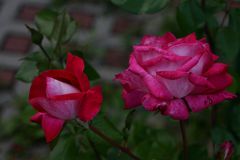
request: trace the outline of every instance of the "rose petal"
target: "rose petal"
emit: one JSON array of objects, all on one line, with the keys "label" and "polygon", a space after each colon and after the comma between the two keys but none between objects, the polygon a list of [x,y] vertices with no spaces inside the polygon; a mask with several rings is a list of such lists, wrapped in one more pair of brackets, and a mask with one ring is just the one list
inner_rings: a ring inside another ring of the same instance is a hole
[{"label": "rose petal", "polygon": [[199,40],[199,41],[205,44],[206,42],[207,44],[207,39],[208,38],[204,37]]},{"label": "rose petal", "polygon": [[143,45],[151,45],[161,47],[164,45],[166,45],[166,44],[176,40],[175,36],[172,33],[168,32],[162,36],[150,36],[148,35],[143,37],[140,44]]},{"label": "rose petal", "polygon": [[230,75],[226,73],[224,74],[220,74],[208,77],[207,78],[210,83],[215,87],[213,88],[205,86],[195,86],[194,91],[193,89],[192,94],[201,94],[203,93],[208,94],[218,92],[223,90],[232,84],[233,79],[232,79],[231,75]]},{"label": "rose petal", "polygon": [[37,97],[45,97],[46,95],[46,81],[44,77],[43,76],[39,76],[34,79],[30,88],[29,97],[29,103],[37,110],[41,112],[44,112],[45,111],[42,107],[41,105],[37,104],[31,102],[31,100]]},{"label": "rose petal", "polygon": [[66,70],[72,73],[77,77],[80,87],[81,91],[85,91],[89,89],[90,88],[90,84],[87,76],[83,73],[84,67],[84,63],[82,59],[80,57],[74,56],[70,53],[68,53],[67,61]]},{"label": "rose petal", "polygon": [[186,72],[193,68],[196,64],[197,65],[202,55],[203,54],[197,54],[194,56],[188,61],[177,69],[180,71],[185,71]]},{"label": "rose petal", "polygon": [[169,47],[178,45],[179,44],[193,44],[198,42],[196,37],[195,33],[192,33],[184,37],[176,39],[174,42],[169,43]]},{"label": "rose petal", "polygon": [[165,54],[161,52],[167,52],[159,48],[152,46],[140,46],[136,45],[132,48],[134,49],[133,54],[138,62],[141,64],[149,63],[148,62],[148,61],[156,58],[162,55],[163,54]]},{"label": "rose petal", "polygon": [[38,123],[43,127],[41,128],[43,128],[47,143],[49,143],[58,136],[62,129],[64,124],[64,121],[53,117],[45,113],[38,112],[33,116],[31,117],[31,121]]},{"label": "rose petal", "polygon": [[68,53],[67,57],[66,70],[75,74],[77,73],[79,74],[83,73],[84,69],[84,64],[83,60],[79,57],[75,56],[70,53]]},{"label": "rose petal", "polygon": [[170,54],[166,55],[162,55],[148,61],[142,64],[139,64],[144,68],[145,68],[147,72],[153,75],[156,75],[156,72],[161,71],[172,71],[177,70],[190,59],[192,58],[190,57],[178,56]]},{"label": "rose petal", "polygon": [[173,119],[180,120],[184,120],[188,119],[189,115],[189,112],[183,100],[179,99],[174,99],[176,100],[172,100],[169,105],[163,113],[165,115],[171,116]]},{"label": "rose petal", "polygon": [[212,53],[211,48],[210,50],[210,45],[207,43],[203,43],[202,45],[206,51],[210,54],[213,61],[215,61],[220,57]]},{"label": "rose petal", "polygon": [[122,97],[123,97],[125,104],[125,108],[127,109],[131,108],[136,107],[141,104],[141,99],[143,95],[147,92],[147,88],[146,88],[144,83],[140,77],[136,74],[132,72],[129,70],[125,70],[125,71],[121,73],[116,75],[115,78],[115,79],[120,81],[124,89],[122,93]]},{"label": "rose petal", "polygon": [[196,55],[201,53],[203,49],[201,45],[198,43],[178,43],[180,44],[173,45],[168,49],[169,51],[174,53],[179,56],[190,56],[192,57]]},{"label": "rose petal", "polygon": [[231,85],[233,81],[233,79],[231,75],[227,73],[223,74],[220,74],[208,77],[208,79],[214,86],[214,90],[212,91],[219,91],[224,89]]},{"label": "rose petal", "polygon": [[208,77],[209,76],[210,76],[223,73],[227,72],[228,65],[221,63],[214,63],[203,75]]},{"label": "rose petal", "polygon": [[206,71],[206,69],[208,69],[213,63],[212,57],[211,54],[207,53],[209,52],[204,52],[196,65],[190,69],[190,72],[200,75]]},{"label": "rose petal", "polygon": [[185,96],[191,92],[194,88],[193,84],[188,80],[188,77],[189,73],[180,71],[160,71],[162,72],[157,72],[157,73],[159,77],[160,81],[162,81],[170,92],[174,97],[181,98]]},{"label": "rose petal", "polygon": [[75,86],[79,86],[77,78],[70,72],[69,72],[65,70],[48,70],[43,72],[39,75],[45,78],[50,77],[65,83]]},{"label": "rose petal", "polygon": [[151,93],[152,94],[156,97],[166,100],[167,99],[171,99],[172,97],[172,96],[168,91],[165,86],[160,82],[162,81],[157,80],[156,77],[154,77],[145,71],[142,67],[138,65],[134,57],[132,55],[130,58],[130,64],[129,69],[133,72],[139,75],[143,80],[148,89]]},{"label": "rose petal", "polygon": [[72,93],[68,94],[59,95],[48,97],[49,100],[77,100],[81,101],[83,98],[85,94],[86,93]]},{"label": "rose petal", "polygon": [[62,119],[67,120],[72,119],[76,117],[77,112],[76,108],[81,104],[81,100],[53,100],[42,97],[37,97],[39,98],[34,98],[30,100],[30,103],[34,106],[41,106],[45,111],[51,115],[60,119]]},{"label": "rose petal", "polygon": [[157,72],[157,75],[163,77],[163,78],[173,80],[188,76],[189,74],[189,73],[181,71],[161,71]]},{"label": "rose petal", "polygon": [[124,100],[125,105],[125,109],[135,108],[136,107],[140,105],[141,105],[141,101],[142,97],[146,94],[144,92],[136,90],[131,91],[127,92],[128,91],[124,90],[123,89],[122,96]]},{"label": "rose petal", "polygon": [[229,92],[225,91],[221,91],[221,92],[211,94],[203,95],[192,95],[188,96],[185,98],[188,103],[189,106],[193,112],[198,112],[204,109],[219,103],[227,99],[232,99],[236,97],[235,95]]},{"label": "rose petal", "polygon": [[162,109],[164,110],[167,106],[168,105],[167,102],[156,98],[153,96],[149,94],[146,94],[142,99],[142,103],[145,109],[149,111],[154,111],[158,109],[162,110]]},{"label": "rose petal", "polygon": [[134,73],[128,69],[126,70],[121,73],[116,75],[115,78],[115,79],[120,81],[126,91],[128,91],[135,90],[135,89],[143,92],[147,92],[147,87],[146,89],[145,85],[140,76]]},{"label": "rose petal", "polygon": [[46,90],[46,96],[49,97],[60,95],[74,93],[80,93],[80,91],[75,87],[66,83],[60,81],[49,77],[47,77],[46,82],[47,83]]},{"label": "rose petal", "polygon": [[102,94],[101,87],[95,87],[87,91],[83,102],[79,108],[78,106],[78,116],[82,121],[86,122],[93,119],[100,110],[101,105],[103,100]]},{"label": "rose petal", "polygon": [[205,87],[214,89],[215,87],[206,77],[200,76],[193,73],[189,75],[189,78],[190,82],[194,84],[195,85]]}]

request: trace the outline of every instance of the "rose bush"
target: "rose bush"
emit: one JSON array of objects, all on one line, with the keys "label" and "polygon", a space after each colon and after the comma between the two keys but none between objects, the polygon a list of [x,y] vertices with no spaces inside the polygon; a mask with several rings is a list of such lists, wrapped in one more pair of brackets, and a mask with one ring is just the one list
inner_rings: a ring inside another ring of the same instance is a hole
[{"label": "rose bush", "polygon": [[90,88],[90,84],[88,78],[84,72],[84,63],[82,59],[69,53],[67,59],[66,69],[60,70],[50,70],[43,72],[33,80],[30,90],[29,99],[29,103],[38,111],[33,117],[32,115],[31,121],[38,123],[42,126],[45,134],[46,140],[48,142],[52,141],[60,132],[66,120],[70,120],[76,118],[78,118],[83,121],[86,122],[92,119],[99,112],[102,101],[102,97],[101,88],[97,86],[97,87]]},{"label": "rose bush", "polygon": [[235,97],[235,95],[225,90],[228,86],[232,84],[232,77],[227,72],[227,65],[222,63],[215,62],[219,57],[212,53],[206,39],[197,40],[195,34],[191,34],[183,38],[176,39],[174,35],[170,33],[167,33],[161,37],[155,36],[146,36],[141,40],[140,44],[133,47],[133,51],[130,56],[129,64],[129,68],[120,74],[116,75],[116,79],[120,81],[123,86],[122,96],[125,102],[125,108],[130,109],[138,106],[143,105],[146,110],[153,111],[160,110],[164,115],[168,115],[175,119],[184,120],[189,118],[189,112],[197,112],[216,104],[226,99],[231,99]]}]

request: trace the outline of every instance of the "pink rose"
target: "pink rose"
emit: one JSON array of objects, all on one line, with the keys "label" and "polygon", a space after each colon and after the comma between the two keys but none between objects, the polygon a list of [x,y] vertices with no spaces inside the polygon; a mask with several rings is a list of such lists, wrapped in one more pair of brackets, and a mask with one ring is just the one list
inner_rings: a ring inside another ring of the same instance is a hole
[{"label": "pink rose", "polygon": [[182,120],[188,119],[189,115],[189,112],[197,112],[221,102],[227,99],[231,99],[235,97],[235,95],[225,90],[229,86],[232,84],[232,77],[227,72],[227,64],[214,62],[218,59],[218,56],[214,55],[211,51],[208,44],[205,39],[197,40],[195,34],[191,34],[183,38],[176,39],[174,35],[170,33],[167,33],[161,37],[155,36],[146,36],[142,39],[140,44],[133,47],[133,51],[130,56],[129,64],[129,68],[116,76],[116,79],[120,81],[124,89],[123,88],[122,96],[125,102],[125,108],[130,109],[142,105],[146,110],[153,111],[160,110],[164,115],[168,115],[175,119]]},{"label": "pink rose", "polygon": [[34,122],[39,123],[42,127],[44,131],[46,138],[47,142],[52,141],[60,132],[62,128],[65,121],[77,118],[85,122],[91,120],[99,112],[102,101],[102,95],[100,87],[96,87],[90,88],[90,84],[88,78],[84,72],[84,63],[82,59],[69,53],[67,59],[66,69],[60,70],[49,70],[42,73],[33,80],[30,90],[29,98],[29,102],[38,112],[30,119]]},{"label": "pink rose", "polygon": [[231,141],[223,141],[225,142],[221,144],[220,149],[217,155],[217,159],[226,160],[231,160],[231,159],[233,155],[234,149],[233,145]]}]

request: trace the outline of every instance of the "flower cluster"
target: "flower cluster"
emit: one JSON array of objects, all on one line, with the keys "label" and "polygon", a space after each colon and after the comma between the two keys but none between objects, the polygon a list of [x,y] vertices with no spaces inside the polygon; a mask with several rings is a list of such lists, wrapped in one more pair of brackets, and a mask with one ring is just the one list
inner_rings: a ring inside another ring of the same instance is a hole
[{"label": "flower cluster", "polygon": [[[142,105],[146,110],[151,111],[161,110],[162,114],[170,116],[174,119],[183,120],[188,119],[190,112],[197,112],[216,104],[226,99],[233,99],[235,95],[225,90],[232,82],[232,78],[227,72],[227,64],[215,62],[219,57],[212,53],[205,39],[197,40],[194,33],[183,38],[177,39],[172,33],[167,33],[161,37],[155,36],[145,36],[139,45],[135,45],[129,61],[129,68],[116,76],[116,79],[120,81],[123,87],[122,96],[125,102],[125,108],[129,109]],[[51,141],[59,134],[63,127],[65,121],[77,118],[85,122],[93,119],[99,111],[103,99],[100,86],[91,88],[88,78],[84,72],[84,63],[82,59],[69,53],[67,59],[66,69],[60,70],[50,70],[43,72],[33,80],[30,91],[29,98],[30,104],[38,111],[31,119],[32,121],[40,124],[44,131],[47,142]]]}]

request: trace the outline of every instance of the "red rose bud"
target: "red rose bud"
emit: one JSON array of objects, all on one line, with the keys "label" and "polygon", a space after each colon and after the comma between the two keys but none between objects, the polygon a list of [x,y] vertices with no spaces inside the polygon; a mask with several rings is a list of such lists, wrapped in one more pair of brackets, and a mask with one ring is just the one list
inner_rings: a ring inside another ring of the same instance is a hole
[{"label": "red rose bud", "polygon": [[66,68],[62,70],[50,70],[43,72],[38,76],[34,79],[31,85],[29,97],[29,103],[39,112],[32,116],[31,121],[38,123],[42,126],[45,134],[46,140],[48,142],[52,141],[61,132],[64,122],[71,119],[78,118],[85,122],[90,120],[94,118],[99,111],[103,99],[102,95],[101,88],[97,86],[97,87],[90,88],[90,83],[87,76],[84,72],[84,63],[82,59],[69,53],[67,59]]},{"label": "red rose bud", "polygon": [[225,141],[222,145],[221,143],[220,149],[217,155],[217,159],[220,160],[231,160],[231,158],[233,154],[234,150],[233,145],[230,141]]},{"label": "red rose bud", "polygon": [[173,119],[182,120],[188,119],[190,111],[194,112],[198,112],[223,101],[227,99],[231,99],[236,96],[232,93],[226,91],[226,88],[232,84],[232,77],[227,71],[227,66],[226,64],[215,62],[219,57],[212,53],[208,44],[205,39],[197,40],[195,34],[191,34],[185,37],[177,39],[172,33],[167,33],[162,36],[144,36],[139,45],[135,45],[130,56],[129,67],[124,71],[116,76],[116,79],[120,81],[123,87],[122,96],[125,102],[125,108],[130,109],[142,105],[146,110],[151,111],[159,110],[165,115],[172,117]]}]

